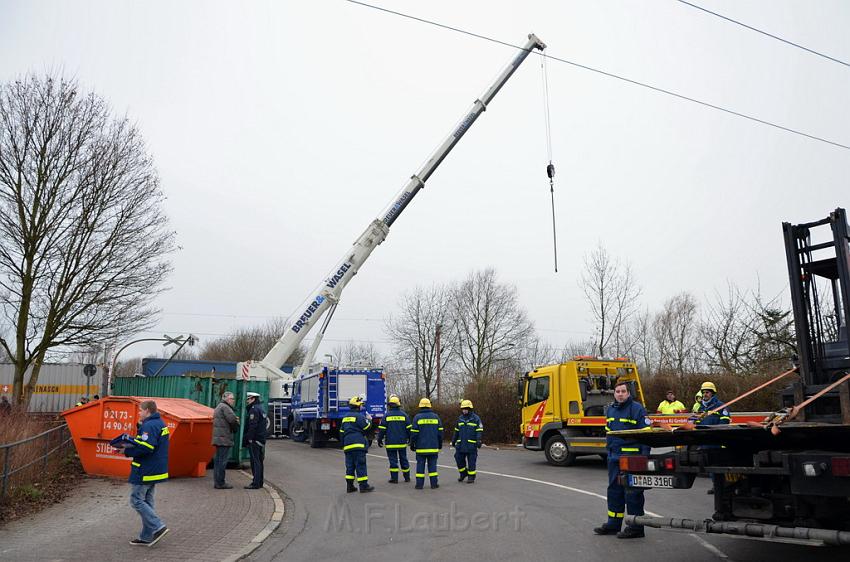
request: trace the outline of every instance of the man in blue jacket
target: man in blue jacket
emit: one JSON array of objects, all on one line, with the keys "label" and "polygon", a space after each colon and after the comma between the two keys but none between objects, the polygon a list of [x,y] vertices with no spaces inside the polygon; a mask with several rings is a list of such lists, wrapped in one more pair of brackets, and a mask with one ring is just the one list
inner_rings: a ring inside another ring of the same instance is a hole
[{"label": "man in blue jacket", "polygon": [[371,426],[371,417],[368,413],[362,413],[361,409],[365,402],[363,398],[354,395],[349,401],[349,412],[342,420],[340,428],[345,458],[347,493],[353,492],[357,490],[354,483],[356,478],[361,493],[372,492],[375,488],[368,483],[366,452],[368,448],[368,441],[366,434]]},{"label": "man in blue jacket", "polygon": [[[698,402],[696,426],[708,426],[715,425],[730,424],[731,420],[731,416],[729,411],[716,395],[717,391],[715,384],[706,380],[701,386],[700,391],[702,395],[702,399]],[[721,486],[724,480],[724,476],[719,474],[713,473],[711,476],[713,487],[706,492],[713,495],[717,489]],[[704,445],[699,447],[701,449],[706,449],[719,448],[715,445]]]},{"label": "man in blue jacket", "polygon": [[261,402],[261,396],[255,392],[246,392],[247,408],[247,425],[243,435],[243,445],[249,448],[252,477],[252,483],[243,487],[247,489],[261,489],[264,484],[264,455],[267,431],[267,413]]},{"label": "man in blue jacket", "polygon": [[169,530],[154,511],[155,484],[168,480],[169,430],[161,418],[154,400],[141,401],[138,418],[141,423],[136,437],[132,441],[132,445],[124,446],[124,455],[132,458],[129,482],[132,486],[130,504],[139,514],[142,520],[142,529],[139,538],[131,540],[129,544],[141,546],[154,546]]},{"label": "man in blue jacket", "polygon": [[[627,507],[629,515],[644,515],[644,490],[640,488],[626,488],[620,482],[619,460],[621,456],[632,455],[649,454],[649,447],[639,444],[633,440],[615,436],[609,434],[606,440],[608,475],[607,499],[608,503],[608,520],[602,525],[594,529],[594,533],[601,535],[616,534],[617,538],[624,539],[645,537],[644,526],[627,526],[625,530],[620,531]],[[628,384],[623,381],[616,383],[614,390],[615,401],[608,406],[606,413],[606,432],[649,428],[651,424],[644,406],[631,397]]]},{"label": "man in blue jacket", "polygon": [[377,442],[379,447],[385,447],[389,463],[390,478],[388,483],[398,483],[398,473],[402,472],[405,482],[410,482],[410,468],[407,456],[407,448],[412,427],[409,416],[400,407],[400,398],[396,395],[391,395],[388,400],[388,411],[378,428]]},{"label": "man in blue jacket", "polygon": [[431,410],[431,401],[427,398],[422,398],[419,403],[420,410],[412,421],[410,448],[416,453],[417,464],[415,489],[423,489],[424,483],[426,463],[431,489],[439,488],[437,464],[439,451],[443,445],[443,430],[442,423],[438,415]]},{"label": "man in blue jacket", "polygon": [[473,405],[471,400],[465,399],[461,403],[461,415],[456,424],[452,441],[455,448],[455,459],[460,473],[458,481],[462,482],[466,479],[467,483],[472,484],[476,478],[476,466],[478,450],[482,445],[483,424],[479,416],[473,412]]}]

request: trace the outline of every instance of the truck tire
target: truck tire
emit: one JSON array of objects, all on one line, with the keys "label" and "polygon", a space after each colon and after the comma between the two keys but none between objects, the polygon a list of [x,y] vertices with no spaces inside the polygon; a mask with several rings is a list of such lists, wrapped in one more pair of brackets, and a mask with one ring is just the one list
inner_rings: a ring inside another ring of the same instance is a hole
[{"label": "truck tire", "polygon": [[308,441],[311,448],[320,448],[324,446],[324,439],[322,438],[321,431],[317,428],[315,423],[311,422],[309,425]]},{"label": "truck tire", "polygon": [[555,434],[546,441],[544,448],[544,452],[547,460],[552,466],[571,466],[575,461],[578,456],[574,453],[570,453],[564,437],[559,434]]}]

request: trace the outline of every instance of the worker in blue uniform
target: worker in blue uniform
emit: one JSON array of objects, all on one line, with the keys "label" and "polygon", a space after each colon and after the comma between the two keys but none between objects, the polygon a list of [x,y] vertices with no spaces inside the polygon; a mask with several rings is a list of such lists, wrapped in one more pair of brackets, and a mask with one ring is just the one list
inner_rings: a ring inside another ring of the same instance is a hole
[{"label": "worker in blue uniform", "polygon": [[443,445],[443,427],[440,418],[431,408],[431,401],[427,398],[422,398],[419,403],[419,410],[412,422],[410,446],[411,450],[415,451],[417,464],[415,489],[423,489],[426,470],[430,480],[430,487],[434,489],[439,488],[437,464],[439,451]]},{"label": "worker in blue uniform", "polygon": [[617,538],[626,539],[645,537],[644,526],[628,526],[621,531],[626,509],[630,515],[644,515],[644,489],[625,487],[620,481],[619,461],[621,456],[632,455],[649,455],[649,447],[638,443],[634,440],[611,435],[611,431],[650,429],[651,422],[643,405],[633,399],[630,393],[628,383],[619,380],[614,387],[614,402],[609,405],[606,411],[606,445],[608,472],[607,500],[608,504],[608,517],[607,522],[593,530],[598,535],[616,534]]},{"label": "worker in blue uniform", "polygon": [[[709,426],[727,424],[731,423],[731,416],[729,411],[720,400],[717,396],[716,384],[706,381],[701,386],[700,391],[703,397],[699,402],[699,407],[696,412],[697,414],[695,426]],[[711,476],[713,487],[706,492],[709,494],[715,494],[716,490],[722,486],[724,479],[724,475],[713,473]],[[700,449],[707,449],[720,448],[717,445],[701,445]]]},{"label": "worker in blue uniform", "polygon": [[157,410],[155,401],[147,400],[140,403],[138,419],[141,423],[136,436],[131,442],[118,445],[123,448],[123,455],[132,458],[129,482],[132,486],[130,504],[139,514],[142,520],[142,530],[138,538],[130,541],[130,545],[143,546],[154,546],[169,530],[156,513],[154,507],[155,485],[168,479],[168,463],[170,432]]},{"label": "worker in blue uniform", "polygon": [[242,444],[249,450],[252,475],[252,482],[243,488],[247,489],[261,489],[264,485],[264,463],[267,432],[267,410],[262,404],[260,394],[255,392],[246,392],[247,413],[247,425],[243,434]]},{"label": "worker in blue uniform", "polygon": [[375,488],[368,484],[366,453],[368,446],[367,432],[371,426],[371,416],[367,413],[360,412],[365,400],[359,396],[354,396],[349,401],[349,412],[342,420],[340,428],[345,458],[347,492],[356,492],[355,482],[356,478],[360,493],[372,492]]},{"label": "worker in blue uniform", "polygon": [[410,482],[410,466],[407,456],[407,448],[412,427],[411,421],[407,413],[401,409],[400,398],[396,395],[391,395],[388,400],[388,411],[378,427],[377,443],[379,447],[385,447],[389,463],[389,470],[390,474],[389,483],[398,483],[399,471],[402,474],[405,482]]},{"label": "worker in blue uniform", "polygon": [[455,459],[459,473],[458,482],[475,483],[477,472],[476,468],[478,449],[482,446],[483,424],[480,418],[473,410],[473,403],[467,399],[463,399],[460,404],[461,414],[456,424],[452,441],[455,451]]}]

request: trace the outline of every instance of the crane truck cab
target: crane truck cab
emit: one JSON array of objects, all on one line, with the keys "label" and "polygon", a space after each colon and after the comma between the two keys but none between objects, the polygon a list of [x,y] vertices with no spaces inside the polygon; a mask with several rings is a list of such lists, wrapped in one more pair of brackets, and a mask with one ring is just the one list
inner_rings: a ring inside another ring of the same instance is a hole
[{"label": "crane truck cab", "polygon": [[613,389],[617,381],[627,381],[632,396],[639,402],[644,402],[637,366],[626,358],[610,359],[600,359],[589,356],[578,356],[571,360],[563,363],[539,367],[529,372],[519,381],[518,391],[522,409],[522,444],[526,449],[538,451],[543,450],[549,463],[558,466],[569,466],[581,455],[600,455],[605,457],[605,409],[613,400]]}]

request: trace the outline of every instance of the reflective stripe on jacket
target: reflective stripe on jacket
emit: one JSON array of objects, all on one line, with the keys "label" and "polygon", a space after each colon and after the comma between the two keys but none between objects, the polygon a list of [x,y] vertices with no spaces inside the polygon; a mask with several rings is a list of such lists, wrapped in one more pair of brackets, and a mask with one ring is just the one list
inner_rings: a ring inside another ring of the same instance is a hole
[{"label": "reflective stripe on jacket", "polygon": [[125,456],[132,457],[131,468],[129,483],[134,484],[153,484],[168,479],[168,460],[170,437],[170,433],[168,428],[161,419],[160,414],[156,412],[149,415],[140,426],[137,436],[133,439],[134,445],[124,449]]},{"label": "reflective stripe on jacket", "polygon": [[387,412],[386,416],[378,427],[379,432],[377,437],[378,441],[383,441],[386,448],[390,449],[397,448],[406,448],[409,440],[410,432],[412,425],[409,417],[403,410],[396,406],[391,405]]},{"label": "reflective stripe on jacket", "polygon": [[343,451],[357,450],[364,450],[368,448],[368,441],[365,435],[368,430],[371,426],[371,422],[368,421],[363,413],[359,411],[350,411],[342,418],[342,422],[340,428],[342,435]]},{"label": "reflective stripe on jacket", "polygon": [[[649,428],[651,424],[644,406],[630,397],[622,403],[613,402],[606,410],[606,432]],[[610,459],[618,459],[621,455],[640,454],[649,454],[649,446],[641,445],[632,439],[626,439],[608,434],[606,441],[606,449]]]},{"label": "reflective stripe on jacket", "polygon": [[411,449],[415,450],[417,454],[427,455],[432,454],[438,454],[443,441],[443,428],[442,423],[438,415],[429,408],[422,408],[412,421],[411,436]]},{"label": "reflective stripe on jacket", "polygon": [[455,428],[452,441],[455,447],[458,452],[466,453],[475,451],[481,442],[483,431],[483,424],[479,416],[472,411],[467,415],[461,415],[458,420]]}]

